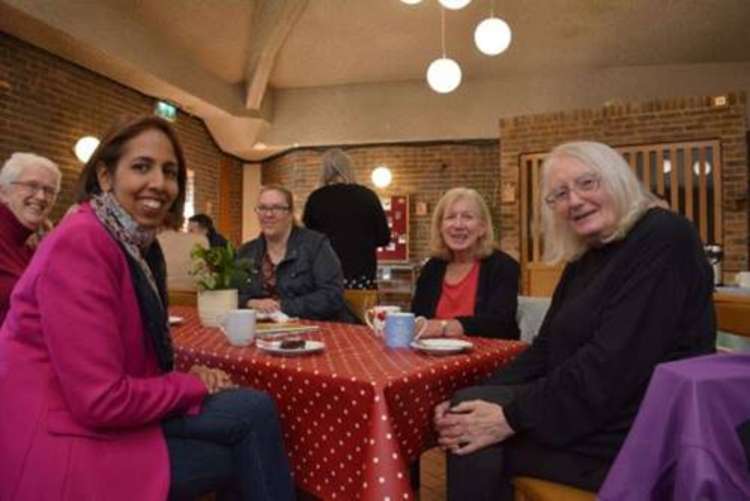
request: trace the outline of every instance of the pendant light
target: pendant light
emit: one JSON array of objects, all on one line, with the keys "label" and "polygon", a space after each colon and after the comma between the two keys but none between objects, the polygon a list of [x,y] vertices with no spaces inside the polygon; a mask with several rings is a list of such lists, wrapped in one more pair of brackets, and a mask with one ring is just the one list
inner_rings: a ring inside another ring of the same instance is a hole
[{"label": "pendant light", "polygon": [[416,5],[420,3],[421,3],[422,0],[400,0],[404,3],[408,5]]},{"label": "pendant light", "polygon": [[490,16],[479,23],[475,29],[474,38],[477,48],[483,53],[490,56],[498,55],[507,49],[511,42],[512,36],[511,30],[508,24],[503,20],[494,16],[494,0],[491,0],[491,5]]},{"label": "pendant light", "polygon": [[74,152],[76,156],[82,163],[86,163],[94,152],[98,146],[100,142],[98,138],[91,136],[84,136],[79,139],[76,143],[74,147]]},{"label": "pendant light", "polygon": [[445,8],[451,10],[459,10],[467,6],[472,0],[437,0]]},{"label": "pendant light", "polygon": [[461,69],[457,62],[446,56],[445,41],[445,10],[441,8],[441,27],[442,57],[435,60],[429,65],[426,76],[429,86],[436,92],[444,94],[449,93],[456,89],[461,84],[462,74]]}]

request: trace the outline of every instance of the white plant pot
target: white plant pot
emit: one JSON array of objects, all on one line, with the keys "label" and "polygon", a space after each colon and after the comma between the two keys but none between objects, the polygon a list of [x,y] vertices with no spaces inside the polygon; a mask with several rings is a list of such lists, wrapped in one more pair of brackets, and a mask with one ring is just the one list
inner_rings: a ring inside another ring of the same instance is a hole
[{"label": "white plant pot", "polygon": [[238,291],[235,289],[224,289],[226,290],[199,291],[197,297],[198,314],[203,325],[209,327],[219,327],[219,320],[229,311],[238,308]]}]

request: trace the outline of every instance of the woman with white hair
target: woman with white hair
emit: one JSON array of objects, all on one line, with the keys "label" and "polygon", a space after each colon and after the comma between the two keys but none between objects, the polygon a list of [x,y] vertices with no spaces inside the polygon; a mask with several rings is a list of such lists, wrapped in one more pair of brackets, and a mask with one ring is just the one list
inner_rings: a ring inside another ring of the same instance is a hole
[{"label": "woman with white hair", "polygon": [[437,405],[434,420],[441,446],[448,451],[448,499],[513,499],[511,476],[528,475],[595,491],[600,487],[633,422],[656,364],[715,351],[715,321],[712,303],[713,277],[694,226],[681,216],[658,207],[622,157],[607,145],[591,142],[577,142],[560,145],[550,153],[543,167],[541,191],[546,261],[566,264],[539,334],[532,346],[482,385],[458,391],[451,401]]},{"label": "woman with white hair", "polygon": [[458,187],[446,192],[436,205],[432,219],[430,245],[431,257],[423,267],[418,280],[411,307],[414,313],[428,318],[422,337],[444,337],[468,335],[512,339],[518,339],[519,331],[515,320],[519,280],[519,265],[511,256],[497,249],[489,210],[482,196],[474,189]]},{"label": "woman with white hair", "polygon": [[56,164],[48,159],[33,153],[12,153],[0,171],[0,256],[0,326],[7,313],[11,293],[16,283],[28,264],[33,253],[33,249],[28,243],[29,237],[44,225],[56,199],[60,186],[61,174]]},{"label": "woman with white hair", "polygon": [[388,245],[390,239],[390,232],[385,214],[377,195],[367,187],[357,184],[350,157],[340,149],[330,149],[322,157],[320,187],[309,195],[306,203],[303,219],[305,226],[325,234],[330,240],[333,248],[340,259],[344,275],[344,288],[349,289],[376,289],[376,247]]}]

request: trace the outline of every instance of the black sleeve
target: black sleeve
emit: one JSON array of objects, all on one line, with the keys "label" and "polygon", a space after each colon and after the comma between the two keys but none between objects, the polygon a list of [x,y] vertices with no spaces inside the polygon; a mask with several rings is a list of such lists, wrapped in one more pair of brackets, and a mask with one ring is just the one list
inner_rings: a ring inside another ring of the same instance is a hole
[{"label": "black sleeve", "polygon": [[520,267],[514,259],[502,252],[497,252],[482,263],[489,268],[487,275],[478,286],[482,288],[481,293],[485,296],[475,310],[475,315],[455,318],[461,323],[466,334],[494,338],[519,339],[519,332],[516,321],[517,302],[520,273]]},{"label": "black sleeve", "polygon": [[317,221],[315,201],[316,199],[315,192],[312,192],[308,197],[304,207],[303,216],[302,220],[305,227],[318,231],[322,231],[320,229],[319,222]]},{"label": "black sleeve", "polygon": [[508,364],[496,372],[485,384],[492,385],[521,385],[530,383],[546,374],[548,357],[547,353],[550,328],[550,322],[560,304],[568,277],[570,273],[571,266],[567,266],[564,270],[553,295],[550,306],[540,328],[539,333],[534,339],[530,347]]},{"label": "black sleeve", "polygon": [[683,318],[706,301],[710,304],[710,289],[704,299],[696,283],[702,280],[695,257],[695,242],[685,239],[651,239],[642,241],[637,249],[631,249],[632,258],[612,274],[607,286],[609,292],[592,338],[578,348],[573,355],[552,369],[547,376],[537,380],[528,391],[505,408],[505,415],[514,431],[526,431],[538,441],[554,446],[565,446],[600,429],[618,416],[642,394],[656,364],[664,360],[673,348],[678,345],[680,336],[685,327]]},{"label": "black sleeve", "polygon": [[[444,272],[444,263],[435,259],[430,259],[423,267],[418,278],[411,305],[411,311],[416,315],[423,316],[427,318],[433,318],[441,289]],[[441,267],[443,271],[441,274]]]},{"label": "black sleeve", "polygon": [[387,218],[379,199],[375,193],[368,189],[369,197],[368,203],[369,207],[370,219],[373,225],[372,229],[376,246],[381,247],[388,245],[391,238],[390,228],[388,226]]}]

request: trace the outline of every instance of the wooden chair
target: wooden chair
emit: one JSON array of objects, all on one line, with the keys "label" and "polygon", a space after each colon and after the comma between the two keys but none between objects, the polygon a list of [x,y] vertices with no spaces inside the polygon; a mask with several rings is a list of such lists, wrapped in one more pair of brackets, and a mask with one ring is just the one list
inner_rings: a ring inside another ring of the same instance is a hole
[{"label": "wooden chair", "polygon": [[713,297],[717,320],[717,326],[719,330],[746,337],[750,337],[750,296],[745,296],[737,294],[731,294],[716,292]]},{"label": "wooden chair", "polygon": [[352,313],[354,313],[361,322],[366,324],[365,317],[367,310],[368,310],[377,304],[378,299],[377,290],[347,289],[344,292],[344,299]]},{"label": "wooden chair", "polygon": [[177,290],[168,290],[168,298],[170,306],[197,306],[197,291]]},{"label": "wooden chair", "polygon": [[536,478],[520,476],[512,479],[515,490],[515,501],[596,501],[596,493],[582,490],[577,488],[549,481]]}]

